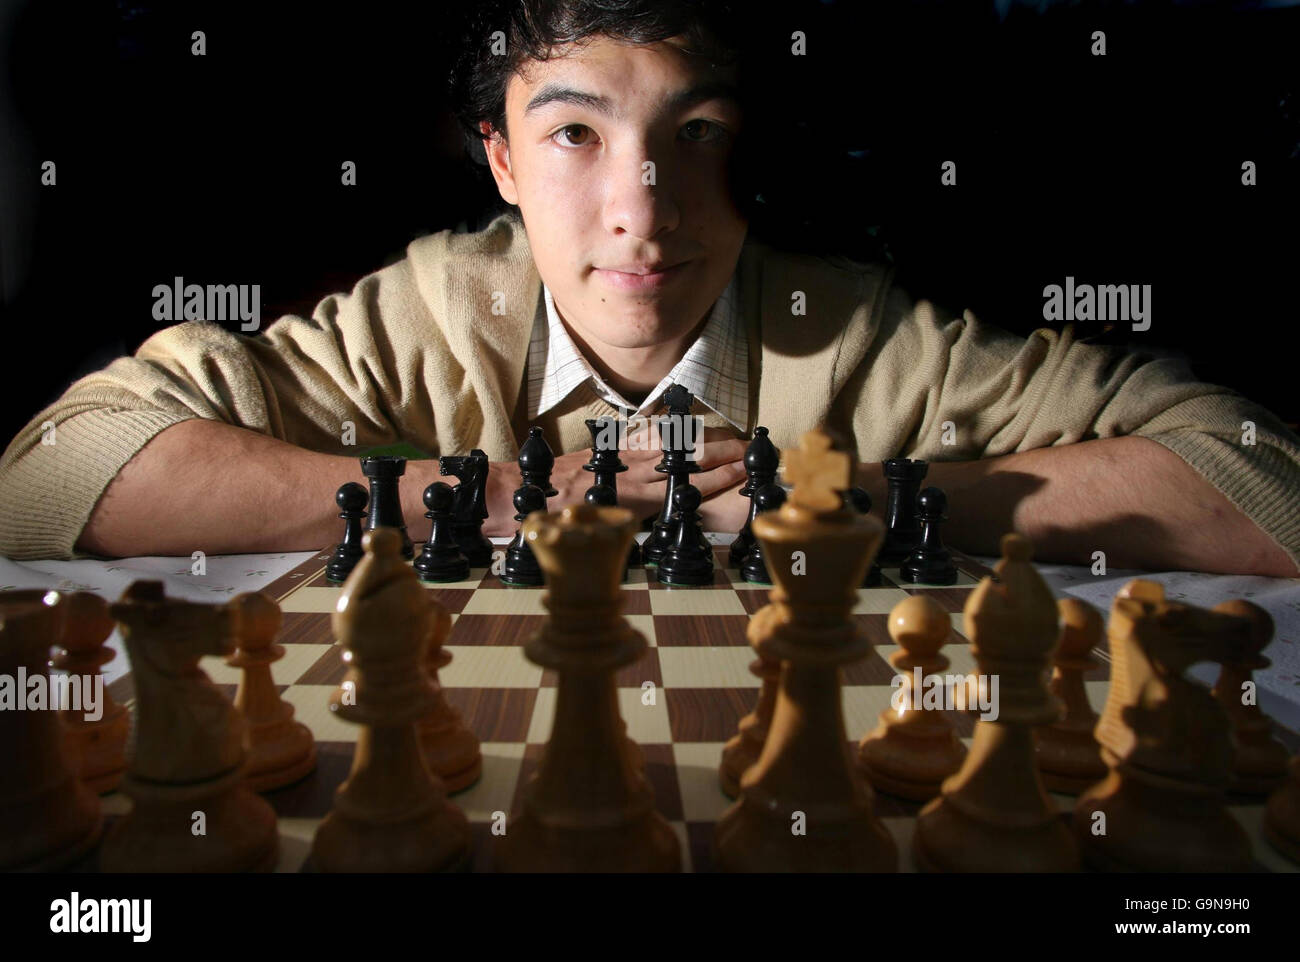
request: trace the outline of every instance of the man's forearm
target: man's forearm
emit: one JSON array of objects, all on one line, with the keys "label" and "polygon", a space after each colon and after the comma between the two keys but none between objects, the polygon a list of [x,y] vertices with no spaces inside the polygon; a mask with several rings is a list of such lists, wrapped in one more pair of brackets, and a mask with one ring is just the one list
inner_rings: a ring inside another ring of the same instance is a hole
[{"label": "man's forearm", "polygon": [[[188,556],[198,549],[208,554],[322,549],[339,541],[343,531],[333,496],[346,480],[366,484],[357,457],[320,454],[223,422],[196,419],[179,423],[157,434],[122,470],[103,494],[77,544],[79,551],[111,556],[165,555]],[[414,540],[427,536],[420,498],[424,485],[437,478],[437,460],[409,462],[402,486],[403,510]]]},{"label": "man's forearm", "polygon": [[[1033,540],[1037,560],[1091,565],[1095,551],[1103,551],[1108,567],[1256,574],[1293,578],[1298,571],[1286,552],[1175,454],[1152,440],[1129,436],[1033,450],[974,462],[932,462],[924,484],[940,486],[948,494],[950,519],[943,528],[946,542],[969,553],[996,555],[1001,534],[1015,529]],[[867,466],[864,474],[873,497],[883,511],[885,490],[877,466]]]},{"label": "man's forearm", "polygon": [[[191,419],[161,431],[118,474],[99,501],[77,543],[78,551],[109,556],[169,555],[188,556],[198,549],[209,554],[322,549],[338,543],[344,531],[334,499],[338,487],[349,480],[365,484],[357,457],[321,454],[218,421]],[[482,527],[487,536],[512,536],[518,529],[511,498],[522,481],[517,462],[491,462],[486,493],[490,517]],[[431,523],[424,518],[423,489],[434,480],[455,485],[457,479],[440,475],[437,459],[408,461],[400,489],[404,515],[412,541],[426,540]],[[637,470],[626,477],[619,493],[620,501],[639,518],[653,514],[662,496],[663,476],[651,471],[658,452],[632,452],[627,458]],[[695,477],[709,494],[744,477],[741,442],[713,440],[706,460],[710,470]],[[589,458],[585,450],[557,457],[553,481],[561,492],[548,506],[550,510],[581,501],[593,477],[581,468]]]},{"label": "man's forearm", "polygon": [[[1296,576],[1298,570],[1284,551],[1172,452],[1146,438],[1126,437],[1041,449],[981,461],[932,463],[926,481],[947,491],[951,516],[944,529],[947,542],[970,553],[996,554],[1001,534],[1018,530],[1034,540],[1038,560],[1091,564],[1094,551],[1104,551],[1108,566]],[[338,486],[349,480],[365,483],[356,457],[319,454],[225,423],[195,419],[162,431],[126,465],[106,491],[77,543],[78,550],[110,556],[178,555],[321,549],[338,541],[342,530],[333,498]],[[414,541],[426,536],[420,493],[429,482],[440,479],[437,461],[411,461],[402,485],[402,507]],[[518,476],[514,465],[493,465],[489,496],[495,522],[488,534],[513,532],[507,500]],[[886,495],[877,465],[863,474],[881,511]]]}]

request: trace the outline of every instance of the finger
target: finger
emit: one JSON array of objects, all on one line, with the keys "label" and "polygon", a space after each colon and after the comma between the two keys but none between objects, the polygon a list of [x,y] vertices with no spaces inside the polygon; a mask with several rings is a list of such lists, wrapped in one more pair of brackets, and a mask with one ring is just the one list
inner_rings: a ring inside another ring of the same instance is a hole
[{"label": "finger", "polygon": [[743,461],[747,448],[747,444],[739,439],[729,438],[715,441],[707,441],[696,446],[697,461],[705,468],[714,468],[727,463]]},{"label": "finger", "polygon": [[706,531],[719,532],[737,532],[743,526],[748,516],[749,506],[749,499],[739,494],[740,484],[703,501],[699,510]]},{"label": "finger", "polygon": [[730,440],[741,440],[741,443],[747,444],[748,442],[740,439],[734,429],[729,427],[710,427],[706,426],[698,433],[698,437],[705,442],[712,442]]},{"label": "finger", "polygon": [[[694,460],[707,470],[729,463],[743,461],[747,447],[745,442],[732,438],[696,444]],[[664,452],[657,449],[648,451],[633,451],[621,452],[622,460],[629,466],[629,470],[638,472],[637,476],[647,479],[652,478],[654,465],[662,459]]]},{"label": "finger", "polygon": [[663,461],[664,453],[661,449],[648,451],[632,451],[620,453],[622,460],[628,467],[628,471],[619,475],[619,484],[626,482],[638,484],[657,484],[666,480],[666,473],[655,472],[655,467]]},{"label": "finger", "polygon": [[699,460],[703,466],[711,468],[730,461],[743,459],[749,442],[739,439],[732,428],[713,427],[704,427],[696,433],[696,452]]},{"label": "finger", "polygon": [[718,492],[741,485],[746,479],[746,472],[742,463],[731,462],[710,470],[691,476],[690,481],[700,492],[702,496],[706,498]]},{"label": "finger", "polygon": [[[739,488],[746,480],[746,472],[742,463],[732,462],[711,470],[704,471],[689,476],[688,481],[700,491],[702,498],[706,498],[732,487]],[[631,478],[632,471],[619,480],[620,502],[626,492],[627,498],[656,503],[662,503],[666,487],[661,482],[665,480],[665,475],[655,475],[654,481],[642,481]]]}]

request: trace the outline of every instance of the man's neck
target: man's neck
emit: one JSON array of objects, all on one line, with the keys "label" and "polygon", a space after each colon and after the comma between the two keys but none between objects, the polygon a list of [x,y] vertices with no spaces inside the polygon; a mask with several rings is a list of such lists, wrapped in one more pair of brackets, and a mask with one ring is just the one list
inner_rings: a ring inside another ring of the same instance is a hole
[{"label": "man's neck", "polygon": [[629,402],[639,406],[649,394],[685,355],[704,328],[709,316],[707,311],[699,322],[682,337],[672,342],[644,348],[622,348],[587,340],[560,314],[560,319],[576,347],[600,375],[603,380]]}]

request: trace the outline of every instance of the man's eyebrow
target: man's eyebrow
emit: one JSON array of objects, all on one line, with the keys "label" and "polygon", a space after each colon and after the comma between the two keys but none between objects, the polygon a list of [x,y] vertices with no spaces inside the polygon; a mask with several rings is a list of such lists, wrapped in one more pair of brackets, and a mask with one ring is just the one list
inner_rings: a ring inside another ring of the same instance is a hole
[{"label": "man's eyebrow", "polygon": [[[564,103],[588,109],[606,116],[613,116],[615,112],[612,102],[606,97],[555,83],[547,83],[531,98],[524,110],[525,115],[553,103]],[[735,85],[724,81],[707,81],[681,91],[667,98],[663,107],[665,112],[680,112],[700,103],[715,99],[729,100],[738,105],[740,101],[739,93]]]},{"label": "man's eyebrow", "polygon": [[607,98],[554,83],[547,83],[533,96],[524,109],[525,115],[553,103],[563,103],[586,108],[605,115],[613,115],[613,105]]},{"label": "man's eyebrow", "polygon": [[701,103],[716,99],[731,100],[736,106],[740,104],[740,93],[734,84],[719,79],[700,83],[676,94],[667,100],[665,106],[668,112],[680,112]]}]

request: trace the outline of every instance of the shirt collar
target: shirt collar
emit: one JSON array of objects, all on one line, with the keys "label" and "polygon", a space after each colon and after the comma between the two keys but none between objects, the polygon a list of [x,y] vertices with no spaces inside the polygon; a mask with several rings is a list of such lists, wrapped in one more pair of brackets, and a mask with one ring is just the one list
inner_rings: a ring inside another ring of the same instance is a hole
[{"label": "shirt collar", "polygon": [[656,408],[663,392],[674,383],[684,385],[698,400],[743,432],[747,431],[749,402],[747,338],[737,311],[737,279],[735,275],[711,309],[703,329],[682,358],[637,407],[628,403],[617,391],[607,384],[579,351],[559,317],[550,289],[543,283],[544,310],[537,311],[530,342],[528,364],[529,412],[533,420],[558,404],[576,388],[588,381],[596,394],[630,416],[645,417]]}]

